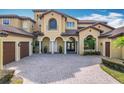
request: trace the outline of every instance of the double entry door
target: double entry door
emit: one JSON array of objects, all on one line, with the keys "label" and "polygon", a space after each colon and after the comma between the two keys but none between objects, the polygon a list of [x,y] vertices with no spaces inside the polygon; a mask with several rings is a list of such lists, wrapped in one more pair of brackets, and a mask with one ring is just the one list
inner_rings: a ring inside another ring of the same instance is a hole
[{"label": "double entry door", "polygon": [[67,51],[69,51],[72,52],[70,51],[74,52],[75,50],[75,42],[67,42]]}]

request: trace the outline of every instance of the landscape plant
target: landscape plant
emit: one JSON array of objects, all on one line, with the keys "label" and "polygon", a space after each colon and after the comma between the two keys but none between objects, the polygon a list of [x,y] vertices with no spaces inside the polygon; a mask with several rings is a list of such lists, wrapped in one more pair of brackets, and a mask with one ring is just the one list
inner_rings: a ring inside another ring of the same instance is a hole
[{"label": "landscape plant", "polygon": [[120,36],[122,37],[119,37],[115,40],[114,40],[113,44],[114,42],[114,46],[115,45],[118,47],[124,47],[124,36]]}]

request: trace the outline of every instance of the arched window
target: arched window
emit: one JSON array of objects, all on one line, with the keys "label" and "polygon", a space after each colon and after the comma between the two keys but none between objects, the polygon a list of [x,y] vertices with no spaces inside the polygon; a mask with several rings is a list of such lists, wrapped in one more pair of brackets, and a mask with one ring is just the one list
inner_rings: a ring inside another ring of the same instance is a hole
[{"label": "arched window", "polygon": [[49,30],[53,29],[57,29],[57,23],[56,19],[50,19],[49,22]]},{"label": "arched window", "polygon": [[95,49],[96,41],[96,39],[92,36],[91,35],[87,36],[84,40],[84,49],[93,49],[94,50]]}]

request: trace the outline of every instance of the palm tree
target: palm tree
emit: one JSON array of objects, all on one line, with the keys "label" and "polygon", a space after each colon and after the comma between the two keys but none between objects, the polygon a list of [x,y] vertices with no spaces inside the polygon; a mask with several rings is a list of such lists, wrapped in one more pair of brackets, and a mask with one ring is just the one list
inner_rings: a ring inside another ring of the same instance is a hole
[{"label": "palm tree", "polygon": [[120,37],[118,37],[114,42],[114,44],[118,47],[124,47],[124,36]]}]

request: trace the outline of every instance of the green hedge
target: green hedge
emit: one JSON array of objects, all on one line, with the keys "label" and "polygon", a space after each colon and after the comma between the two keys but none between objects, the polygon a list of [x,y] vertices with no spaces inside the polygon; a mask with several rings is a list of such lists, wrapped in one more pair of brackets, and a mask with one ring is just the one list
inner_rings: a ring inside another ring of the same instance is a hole
[{"label": "green hedge", "polygon": [[116,70],[124,72],[124,65],[123,61],[115,60],[113,60],[109,58],[102,58],[102,63],[107,66]]},{"label": "green hedge", "polygon": [[100,55],[101,54],[100,51],[85,51],[83,55]]},{"label": "green hedge", "polygon": [[14,75],[15,70],[0,70],[0,84],[22,84],[23,83],[23,79],[21,77],[17,76]]},{"label": "green hedge", "polygon": [[15,71],[13,70],[0,70],[0,84],[4,84],[9,83],[14,74]]}]

